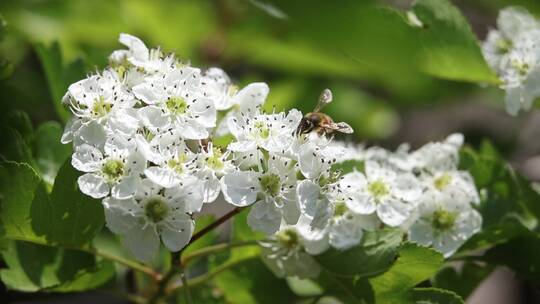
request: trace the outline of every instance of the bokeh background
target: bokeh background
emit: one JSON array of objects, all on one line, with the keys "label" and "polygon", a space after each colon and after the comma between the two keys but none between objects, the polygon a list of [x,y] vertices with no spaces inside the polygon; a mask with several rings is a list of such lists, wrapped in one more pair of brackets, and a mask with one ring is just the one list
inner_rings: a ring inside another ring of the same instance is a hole
[{"label": "bokeh background", "polygon": [[[123,48],[117,41],[119,33],[124,32],[138,36],[151,47],[158,46],[199,67],[219,66],[227,71],[236,82],[244,84],[254,81],[266,81],[271,89],[267,107],[275,106],[278,110],[296,107],[303,111],[312,109],[322,88],[332,88],[335,101],[324,110],[336,120],[349,122],[355,130],[354,136],[341,138],[347,141],[381,145],[393,149],[405,141],[415,147],[455,132],[465,133],[468,144],[475,146],[488,137],[506,158],[532,181],[540,181],[540,111],[536,110],[513,117],[505,113],[503,104],[504,92],[491,85],[462,77],[457,81],[450,76],[437,77],[421,68],[422,45],[418,45],[414,32],[404,25],[403,17],[388,9],[409,10],[412,1],[401,0],[371,1],[272,1],[273,6],[264,1],[238,0],[191,1],[155,0],[0,0],[0,13],[6,26],[0,27],[0,118],[13,109],[27,111],[35,126],[50,120],[65,122],[67,112],[58,108],[60,99],[69,84],[107,65],[107,57],[114,49]],[[469,299],[468,303],[533,303],[538,298],[535,287],[516,279],[509,271],[502,269],[495,272]],[[522,5],[534,14],[540,14],[540,0],[454,0],[469,22],[476,37],[481,40],[495,23],[498,10],[509,5]],[[25,299],[30,302],[36,299],[2,290],[0,296],[6,299]],[[454,66],[461,71],[466,71],[470,66]],[[94,298],[85,295],[82,299],[92,302]],[[470,65],[471,74],[477,67]],[[454,39],[443,35],[439,39]],[[284,4],[288,10],[279,9]]]}]

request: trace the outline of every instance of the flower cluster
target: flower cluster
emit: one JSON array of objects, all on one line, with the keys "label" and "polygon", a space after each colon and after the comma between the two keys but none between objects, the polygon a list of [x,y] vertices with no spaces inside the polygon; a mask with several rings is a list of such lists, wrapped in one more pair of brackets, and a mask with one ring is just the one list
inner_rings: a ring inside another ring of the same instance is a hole
[{"label": "flower cluster", "polygon": [[[193,214],[201,210],[203,204],[215,201],[221,191],[220,177],[239,170],[234,164],[231,153],[214,146],[210,140],[215,133],[226,134],[229,128],[228,119],[248,119],[244,113],[253,113],[264,102],[269,90],[265,83],[253,83],[240,90],[221,69],[213,68],[204,71],[181,62],[172,55],[165,54],[159,49],[148,49],[139,38],[121,33],[120,40],[128,49],[114,51],[110,57],[110,66],[103,71],[71,85],[62,100],[75,115],[67,124],[62,139],[63,143],[73,142],[72,166],[85,173],[77,180],[80,190],[87,195],[103,201],[108,229],[122,236],[124,244],[140,260],[151,260],[157,251],[161,240],[170,251],[178,251],[188,243],[194,230]],[[261,134],[260,144],[273,145],[271,140],[275,138],[273,128],[268,135]],[[289,138],[293,132],[289,129],[281,129],[280,134],[288,133]],[[235,128],[240,128],[239,124],[229,124]],[[293,126],[297,119],[287,124]],[[218,121],[219,114],[225,117]],[[240,130],[233,129],[236,135]]]},{"label": "flower cluster", "polygon": [[[140,39],[121,33],[120,40],[128,49],[112,52],[109,68],[69,86],[63,101],[75,115],[66,126],[62,142],[73,142],[72,166],[83,173],[78,180],[80,191],[103,202],[108,229],[121,236],[124,244],[139,260],[151,260],[162,242],[170,251],[179,251],[190,241],[194,228],[193,215],[219,198],[237,207],[249,207],[248,225],[269,236],[263,244],[267,264],[285,276],[291,268],[296,276],[312,276],[318,272],[312,256],[321,253],[331,247],[343,250],[359,244],[365,231],[397,226],[407,231],[409,239],[435,248],[448,256],[480,228],[481,218],[471,205],[478,202],[478,193],[469,175],[457,169],[458,151],[463,139],[460,135],[453,135],[443,142],[429,144],[411,153],[405,146],[392,153],[380,148],[365,149],[333,141],[326,133],[335,130],[352,132],[347,124],[329,122],[328,130],[309,121],[297,110],[268,113],[261,110],[270,89],[263,83],[252,83],[240,90],[220,68],[200,70],[156,49],[149,50]],[[337,168],[346,161],[363,163],[363,169],[344,174]],[[230,133],[233,140],[224,148],[213,143],[214,138]],[[325,89],[322,102],[331,102],[331,93]],[[301,126],[309,124],[313,132],[304,131]]]},{"label": "flower cluster", "polygon": [[497,29],[490,30],[482,46],[484,56],[491,67],[499,76],[501,80],[501,88],[506,91],[506,109],[509,114],[516,115],[521,109],[526,110],[530,109],[535,98],[540,98],[540,23],[524,9],[516,7],[509,7],[501,11],[497,20]]},{"label": "flower cluster", "polygon": [[[316,171],[315,178],[305,178],[297,186],[298,201],[301,207],[301,215],[296,225],[286,225],[268,241],[263,243],[266,254],[265,262],[280,275],[293,275],[310,278],[318,273],[318,268],[311,255],[317,255],[331,248],[345,250],[360,244],[364,232],[390,227],[403,230],[409,241],[432,247],[448,257],[454,253],[461,245],[481,228],[482,218],[474,207],[480,200],[474,183],[468,172],[458,170],[458,151],[463,141],[462,134],[454,134],[442,142],[430,143],[411,153],[405,144],[394,153],[381,148],[358,149],[332,144],[315,148],[311,158],[299,159],[300,165],[307,160],[311,166],[308,172],[302,171],[305,177]],[[337,146],[342,151],[340,161],[354,159],[363,163],[363,170],[354,170],[336,178],[335,173],[322,170],[327,164],[324,160],[336,155]]]}]

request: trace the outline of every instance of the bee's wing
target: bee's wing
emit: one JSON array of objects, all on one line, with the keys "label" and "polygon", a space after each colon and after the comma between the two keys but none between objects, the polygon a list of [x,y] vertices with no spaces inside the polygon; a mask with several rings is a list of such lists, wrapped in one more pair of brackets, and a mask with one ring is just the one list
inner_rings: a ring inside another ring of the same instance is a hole
[{"label": "bee's wing", "polygon": [[324,107],[332,101],[333,97],[332,93],[330,89],[324,89],[321,94],[319,98],[318,103],[313,111],[314,112],[318,112]]},{"label": "bee's wing", "polygon": [[325,125],[324,127],[328,129],[329,129],[343,133],[347,134],[351,134],[354,132],[351,126],[348,124],[344,122],[339,122],[337,123],[330,123]]}]

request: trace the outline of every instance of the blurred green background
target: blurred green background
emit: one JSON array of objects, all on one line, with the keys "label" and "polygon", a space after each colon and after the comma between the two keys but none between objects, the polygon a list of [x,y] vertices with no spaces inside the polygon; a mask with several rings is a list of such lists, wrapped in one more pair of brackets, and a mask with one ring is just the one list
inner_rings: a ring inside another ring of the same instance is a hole
[{"label": "blurred green background", "polygon": [[[412,1],[398,0],[376,1],[277,1],[225,0],[208,1],[78,0],[1,0],[0,11],[7,26],[2,28],[0,45],[1,71],[0,95],[3,115],[13,108],[26,111],[36,126],[48,120],[66,121],[66,112],[59,108],[59,100],[70,83],[106,66],[108,54],[122,47],[117,41],[120,31],[141,37],[149,47],[159,46],[200,67],[218,66],[227,70],[233,79],[242,85],[252,81],[265,81],[270,85],[269,106],[276,105],[278,110],[296,107],[304,111],[312,109],[321,90],[327,87],[334,91],[334,102],[325,110],[335,119],[349,122],[355,130],[355,135],[344,140],[375,143],[394,148],[401,142],[411,142],[414,147],[453,132],[464,132],[472,145],[489,136],[504,154],[520,167],[540,151],[534,140],[539,118],[535,111],[513,118],[503,111],[504,93],[493,86],[496,81],[481,59],[474,36],[482,40],[488,29],[494,26],[498,11],[508,5],[522,5],[535,14],[540,12],[540,1],[482,0],[452,0],[470,24],[474,35],[465,37],[455,34],[452,27],[467,27],[467,23],[445,24],[417,29],[408,24],[405,12],[411,8]],[[435,11],[442,16],[453,13],[441,8]],[[421,7],[416,15],[423,17]]]}]

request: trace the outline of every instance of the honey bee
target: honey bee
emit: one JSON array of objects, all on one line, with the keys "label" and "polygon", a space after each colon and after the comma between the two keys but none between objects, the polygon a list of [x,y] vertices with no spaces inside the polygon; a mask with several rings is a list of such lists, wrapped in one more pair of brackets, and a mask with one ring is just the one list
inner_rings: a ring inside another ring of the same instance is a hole
[{"label": "honey bee", "polygon": [[351,126],[344,122],[335,123],[332,118],[328,115],[319,111],[333,100],[332,92],[328,89],[324,89],[321,94],[317,105],[312,112],[306,114],[302,119],[297,129],[297,134],[306,134],[312,132],[316,132],[320,135],[326,135],[331,134],[336,131],[341,133],[350,134],[354,132]]}]

